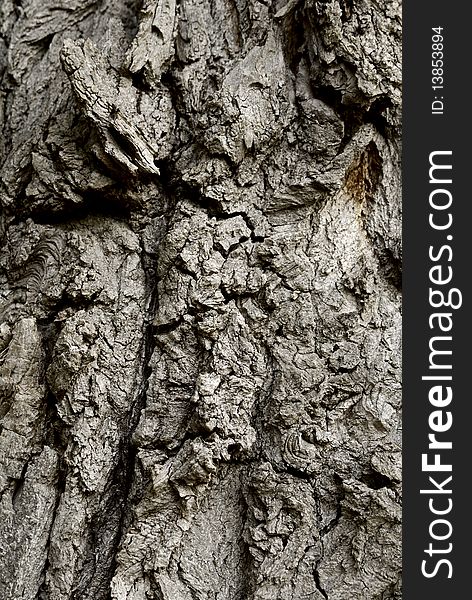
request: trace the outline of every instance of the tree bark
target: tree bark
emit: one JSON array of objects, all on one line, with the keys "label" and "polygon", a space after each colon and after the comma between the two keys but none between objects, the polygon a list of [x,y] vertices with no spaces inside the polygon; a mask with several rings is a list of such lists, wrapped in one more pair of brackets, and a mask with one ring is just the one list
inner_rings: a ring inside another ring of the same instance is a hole
[{"label": "tree bark", "polygon": [[401,36],[400,3],[396,0],[275,0],[1,0],[0,5],[0,175],[2,249],[0,255],[0,597],[10,600],[392,600],[400,598],[401,538],[400,522],[401,438],[400,401],[401,282],[400,213]]}]

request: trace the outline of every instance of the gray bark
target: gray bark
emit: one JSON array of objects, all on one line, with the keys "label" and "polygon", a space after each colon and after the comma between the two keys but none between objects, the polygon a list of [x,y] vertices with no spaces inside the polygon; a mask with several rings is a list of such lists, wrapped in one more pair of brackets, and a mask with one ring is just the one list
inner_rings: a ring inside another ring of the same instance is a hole
[{"label": "gray bark", "polygon": [[275,0],[0,0],[0,194],[2,206],[0,272],[0,597],[10,600],[391,600],[400,598],[400,330],[400,182],[401,20],[398,0]]}]

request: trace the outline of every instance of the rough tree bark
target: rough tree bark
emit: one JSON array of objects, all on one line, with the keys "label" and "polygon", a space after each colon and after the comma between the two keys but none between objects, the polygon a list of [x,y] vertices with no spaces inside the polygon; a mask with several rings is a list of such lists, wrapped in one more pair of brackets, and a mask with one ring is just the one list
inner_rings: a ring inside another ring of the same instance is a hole
[{"label": "rough tree bark", "polygon": [[396,0],[0,0],[0,189],[2,209],[0,268],[0,598],[7,600],[390,600],[400,598],[400,52],[401,36],[400,3]]}]

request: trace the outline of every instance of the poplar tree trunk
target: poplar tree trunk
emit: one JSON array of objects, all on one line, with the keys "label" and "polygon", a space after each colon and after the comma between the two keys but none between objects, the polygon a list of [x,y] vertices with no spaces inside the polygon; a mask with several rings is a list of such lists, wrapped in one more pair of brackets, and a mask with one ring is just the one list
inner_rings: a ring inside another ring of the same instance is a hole
[{"label": "poplar tree trunk", "polygon": [[398,0],[43,0],[0,0],[0,195],[1,199],[0,312],[0,597],[9,600],[387,600],[400,599],[401,537],[400,531],[401,427],[400,407],[401,257],[400,190],[401,12]]}]

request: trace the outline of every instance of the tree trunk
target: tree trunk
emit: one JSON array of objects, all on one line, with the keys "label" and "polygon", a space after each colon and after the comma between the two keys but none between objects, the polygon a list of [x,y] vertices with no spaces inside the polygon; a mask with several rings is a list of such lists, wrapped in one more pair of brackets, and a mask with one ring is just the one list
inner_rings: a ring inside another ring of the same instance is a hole
[{"label": "tree trunk", "polygon": [[390,600],[400,598],[400,330],[400,165],[401,37],[400,4],[395,0],[275,0],[0,0],[0,192],[2,204],[0,271],[0,597],[10,600]]}]

